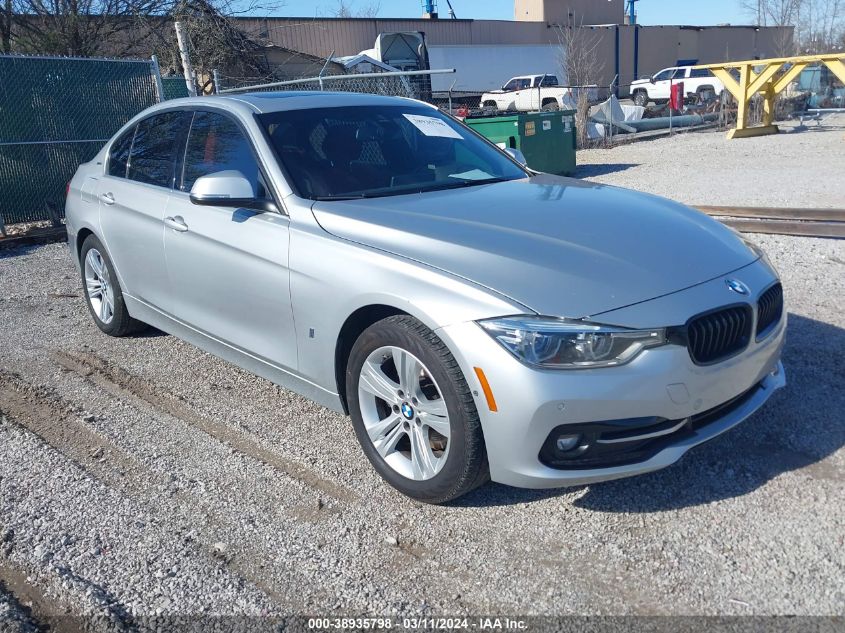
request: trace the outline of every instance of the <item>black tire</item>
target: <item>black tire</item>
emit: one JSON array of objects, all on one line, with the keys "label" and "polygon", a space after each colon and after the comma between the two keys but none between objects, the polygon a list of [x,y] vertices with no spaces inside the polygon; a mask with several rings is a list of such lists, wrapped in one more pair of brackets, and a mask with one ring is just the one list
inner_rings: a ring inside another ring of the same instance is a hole
[{"label": "black tire", "polygon": [[[352,349],[346,370],[346,393],[355,432],[365,454],[375,469],[388,484],[407,496],[426,503],[439,504],[453,500],[471,491],[489,480],[489,471],[483,435],[473,396],[461,370],[451,353],[439,337],[415,318],[405,315],[387,317],[367,328],[356,341]],[[450,422],[449,452],[441,470],[430,479],[420,481],[405,477],[391,467],[377,451],[366,430],[361,410],[358,391],[361,370],[368,356],[374,351],[385,346],[397,347],[413,355],[423,363],[442,392]]]},{"label": "black tire", "polygon": [[[112,263],[104,247],[97,237],[89,235],[83,243],[80,253],[80,268],[83,291],[88,309],[95,323],[101,331],[110,336],[119,337],[127,336],[142,331],[148,327],[146,324],[131,317],[126,307],[119,282]],[[92,304],[85,275],[85,267],[86,257],[93,248],[98,252],[107,271],[114,297],[113,316],[108,323],[104,322],[97,313]]]},{"label": "black tire", "polygon": [[560,107],[556,100],[548,101],[542,105],[542,111],[559,111]]},{"label": "black tire", "polygon": [[634,96],[634,101],[635,105],[642,107],[646,107],[650,100],[647,93],[643,91],[637,91]]},{"label": "black tire", "polygon": [[483,108],[490,108],[494,110],[498,110],[498,107],[495,101],[485,101],[482,105]]}]

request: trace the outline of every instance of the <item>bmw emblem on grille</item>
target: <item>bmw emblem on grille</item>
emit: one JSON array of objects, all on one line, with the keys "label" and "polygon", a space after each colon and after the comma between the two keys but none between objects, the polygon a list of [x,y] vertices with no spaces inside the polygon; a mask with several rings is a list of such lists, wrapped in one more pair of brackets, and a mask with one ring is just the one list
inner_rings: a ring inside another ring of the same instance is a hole
[{"label": "bmw emblem on grille", "polygon": [[409,420],[414,417],[414,411],[412,407],[407,403],[403,403],[401,406],[401,411],[404,417]]},{"label": "bmw emblem on grille", "polygon": [[725,283],[728,287],[732,291],[741,295],[749,295],[750,291],[748,287],[742,282],[736,279],[726,279]]}]

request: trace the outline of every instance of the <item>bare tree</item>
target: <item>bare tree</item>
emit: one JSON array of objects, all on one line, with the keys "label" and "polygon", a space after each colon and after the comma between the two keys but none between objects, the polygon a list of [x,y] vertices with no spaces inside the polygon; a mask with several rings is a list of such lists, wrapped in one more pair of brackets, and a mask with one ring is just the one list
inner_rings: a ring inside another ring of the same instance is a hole
[{"label": "bare tree", "polygon": [[845,31],[845,2],[841,0],[802,0],[802,10],[799,22],[799,39],[802,52],[809,54],[829,53],[836,48],[838,41]]},{"label": "bare tree", "polygon": [[802,4],[805,0],[740,0],[741,7],[750,15],[755,16],[758,26],[792,26],[796,25]]},{"label": "bare tree", "polygon": [[[147,47],[159,57],[163,74],[183,74],[182,66],[174,29],[174,22],[179,21],[184,25],[189,43],[189,53],[200,92],[211,91],[214,70],[219,69],[231,76],[261,78],[270,77],[271,70],[263,50],[267,43],[243,32],[233,19],[236,14],[228,0],[177,0],[165,16],[150,16],[140,19],[148,36]],[[241,11],[253,11],[266,8],[253,4],[249,8],[239,5]]]},{"label": "bare tree", "polygon": [[171,0],[6,0],[7,13],[10,17],[8,48],[23,52],[77,56],[92,56],[108,52],[114,55],[124,54],[133,44],[131,34],[137,16],[162,14],[166,12]]},{"label": "bare tree", "polygon": [[164,64],[180,69],[173,25],[175,18],[186,22],[200,69],[237,60],[243,67],[260,66],[258,50],[262,47],[243,34],[231,18],[241,13],[270,12],[282,4],[277,0],[2,0],[5,4],[0,20],[0,40],[4,51],[75,56],[147,56],[155,51]]},{"label": "bare tree", "polygon": [[[797,47],[804,53],[825,53],[835,49],[839,38],[845,31],[845,0],[740,0],[740,6],[750,15],[756,16],[758,24],[762,26],[794,26],[796,30],[795,38]],[[789,55],[795,51],[793,46],[784,47],[790,49],[784,53]]]},{"label": "bare tree", "polygon": [[337,0],[336,4],[329,12],[330,17],[347,18],[370,18],[377,17],[380,11],[380,2],[374,2],[363,6],[359,8],[355,8],[355,4],[354,0]]},{"label": "bare tree", "polygon": [[578,27],[556,26],[559,45],[558,61],[563,73],[563,82],[571,87],[576,98],[576,124],[579,146],[585,146],[588,140],[587,127],[590,107],[588,86],[596,86],[604,70],[603,57],[597,53],[601,40],[599,36],[593,29]]}]

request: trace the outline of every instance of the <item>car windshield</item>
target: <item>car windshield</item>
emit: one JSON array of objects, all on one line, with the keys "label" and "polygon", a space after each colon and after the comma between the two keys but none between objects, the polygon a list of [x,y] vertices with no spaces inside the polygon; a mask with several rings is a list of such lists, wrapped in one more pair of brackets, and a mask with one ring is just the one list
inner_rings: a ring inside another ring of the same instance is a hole
[{"label": "car windshield", "polygon": [[516,164],[466,128],[434,109],[411,105],[334,107],[283,111],[258,116],[279,158],[301,196],[316,200],[332,200],[377,197],[472,186],[501,181],[525,178],[528,174]]}]

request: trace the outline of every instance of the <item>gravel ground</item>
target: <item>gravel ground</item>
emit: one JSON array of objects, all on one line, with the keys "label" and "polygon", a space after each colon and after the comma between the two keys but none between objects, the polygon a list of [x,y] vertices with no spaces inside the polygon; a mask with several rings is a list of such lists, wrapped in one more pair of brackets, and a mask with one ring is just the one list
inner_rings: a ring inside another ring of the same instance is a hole
[{"label": "gravel ground", "polygon": [[780,123],[780,135],[728,141],[722,131],[694,132],[606,149],[578,151],[578,176],[598,182],[646,191],[693,205],[740,206],[769,206],[799,208],[845,208],[845,136],[845,115],[830,115],[821,127],[810,121],[804,130],[795,122]]},{"label": "gravel ground", "polygon": [[[538,492],[488,485],[448,508],[424,506],[405,499],[382,483],[362,456],[349,421],[164,334],[113,340],[98,332],[87,311],[64,243],[0,252],[0,624],[14,631],[31,628],[28,604],[36,621],[56,614],[99,615],[116,627],[135,615],[436,614],[845,614],[845,424],[845,374],[841,360],[845,349],[845,241],[755,235],[783,275],[790,315],[789,340],[784,359],[790,383],[760,412],[733,431],[697,449],[672,468],[638,478],[560,491]],[[664,155],[694,156],[703,142],[723,147],[735,166],[753,145],[724,143],[717,135],[695,135],[614,149],[613,162],[668,161],[687,201],[706,202],[684,167]],[[776,201],[772,191],[722,202]],[[769,142],[800,141],[805,137],[785,135]],[[609,180],[633,174],[633,169],[605,176]],[[820,195],[813,205],[837,204]]]}]

